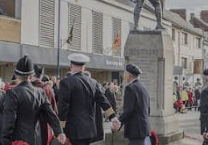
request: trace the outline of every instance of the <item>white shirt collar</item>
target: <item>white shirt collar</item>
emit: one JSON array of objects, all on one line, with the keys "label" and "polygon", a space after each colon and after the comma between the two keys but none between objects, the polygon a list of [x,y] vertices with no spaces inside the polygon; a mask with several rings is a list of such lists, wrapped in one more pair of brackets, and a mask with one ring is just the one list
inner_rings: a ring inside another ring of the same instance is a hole
[{"label": "white shirt collar", "polygon": [[133,83],[134,81],[138,80],[138,78],[134,78],[136,79],[131,80],[129,84]]}]

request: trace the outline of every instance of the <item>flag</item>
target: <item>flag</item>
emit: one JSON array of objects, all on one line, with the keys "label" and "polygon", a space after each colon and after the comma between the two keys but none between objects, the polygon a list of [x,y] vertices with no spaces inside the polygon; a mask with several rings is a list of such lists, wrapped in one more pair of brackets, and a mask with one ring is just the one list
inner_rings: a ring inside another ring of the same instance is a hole
[{"label": "flag", "polygon": [[114,40],[113,45],[113,49],[114,51],[118,51],[118,48],[121,47],[121,37],[119,32],[118,31],[116,38]]},{"label": "flag", "polygon": [[67,44],[68,43],[71,45],[73,37],[73,33],[75,21],[75,18],[74,18],[71,29],[70,30],[69,36],[67,40]]}]

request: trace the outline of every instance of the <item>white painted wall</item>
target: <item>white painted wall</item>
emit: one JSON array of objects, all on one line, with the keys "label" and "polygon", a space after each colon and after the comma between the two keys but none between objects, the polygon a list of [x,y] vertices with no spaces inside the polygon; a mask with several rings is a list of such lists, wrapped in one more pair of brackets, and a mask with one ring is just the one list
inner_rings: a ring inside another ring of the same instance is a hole
[{"label": "white painted wall", "polygon": [[[96,0],[79,0],[77,4],[74,0],[61,0],[61,33],[60,31],[62,42],[62,49],[68,49],[68,44],[64,43],[68,37],[68,29],[69,31],[68,24],[69,20],[68,11],[68,2],[72,3],[82,6],[82,24],[81,51],[86,52],[92,52],[92,10],[98,11],[103,13],[103,46],[105,55],[112,55],[112,52],[108,49],[112,47],[112,17],[120,18],[122,21],[122,53],[123,53],[126,40],[130,29],[129,25],[129,21],[133,23],[133,8],[126,6],[115,1],[105,1],[108,3],[104,3]],[[21,43],[24,44],[39,46],[39,0],[22,0],[22,27]],[[140,29],[144,29],[144,27],[151,29],[154,29],[156,25],[155,15],[144,9],[141,14],[142,16],[140,22]],[[54,44],[56,49],[58,46],[58,0],[56,0],[55,5],[55,21]],[[166,27],[170,26],[170,22],[164,21]]]}]

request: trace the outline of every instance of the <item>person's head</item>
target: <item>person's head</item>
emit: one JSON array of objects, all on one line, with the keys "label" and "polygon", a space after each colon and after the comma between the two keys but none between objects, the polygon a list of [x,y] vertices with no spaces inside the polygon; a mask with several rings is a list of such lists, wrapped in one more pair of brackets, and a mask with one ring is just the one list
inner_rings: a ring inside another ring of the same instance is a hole
[{"label": "person's head", "polygon": [[84,71],[84,75],[85,75],[91,78],[91,73],[88,71]]},{"label": "person's head", "polygon": [[13,75],[11,81],[10,85],[11,84],[12,85],[16,85],[20,82],[19,81],[16,76],[17,75]]},{"label": "person's head", "polygon": [[30,59],[28,55],[23,56],[25,57],[20,58],[14,71],[17,78],[20,82],[27,81],[29,81],[30,80],[33,73],[34,73],[33,64],[32,60]]},{"label": "person's head", "polygon": [[201,87],[198,87],[197,90],[200,91],[201,89]]},{"label": "person's head", "polygon": [[106,87],[107,83],[105,82],[101,85],[104,87]]},{"label": "person's head", "polygon": [[206,69],[203,71],[204,79],[204,83],[208,83],[208,69]]},{"label": "person's head", "polygon": [[72,54],[68,56],[68,58],[70,62],[70,68],[72,73],[80,72],[84,73],[85,69],[85,67],[86,63],[90,61],[90,58],[87,56],[83,54],[77,53],[73,54]]},{"label": "person's head", "polygon": [[47,75],[43,75],[42,79],[40,80],[43,82],[49,82],[50,80],[48,76]]},{"label": "person's head", "polygon": [[193,91],[192,90],[191,86],[189,89],[189,92]]},{"label": "person's head", "polygon": [[54,84],[51,80],[50,80],[46,83],[49,84],[52,88]]},{"label": "person's head", "polygon": [[113,82],[112,81],[109,85],[109,89],[112,91],[114,91],[114,86],[115,86]]},{"label": "person's head", "polygon": [[57,79],[55,78],[57,77],[53,76],[51,77],[51,81],[55,84]]},{"label": "person's head", "polygon": [[35,73],[33,75],[33,80],[40,79],[41,80],[43,76],[44,72],[44,67],[43,66],[37,65],[35,63],[34,67],[34,71]]},{"label": "person's head", "polygon": [[134,79],[140,78],[139,77],[141,73],[142,75],[142,71],[141,70],[137,65],[133,64],[128,64],[126,67],[126,72],[125,73],[127,80],[128,83],[132,81]]},{"label": "person's head", "polygon": [[0,78],[0,89],[4,89],[5,85],[5,84],[2,80],[2,78]]}]

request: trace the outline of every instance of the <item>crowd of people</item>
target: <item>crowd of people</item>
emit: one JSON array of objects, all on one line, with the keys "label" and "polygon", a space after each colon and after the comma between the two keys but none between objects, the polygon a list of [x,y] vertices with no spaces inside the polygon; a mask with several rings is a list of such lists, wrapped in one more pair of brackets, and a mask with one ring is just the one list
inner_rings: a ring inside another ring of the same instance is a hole
[{"label": "crowd of people", "polygon": [[[34,65],[32,61],[28,55],[26,55],[19,60],[15,69],[14,70],[15,75],[12,78],[11,82],[5,84],[1,79],[0,82],[0,145],[48,145],[53,144],[57,145],[61,144],[70,145],[88,145],[93,142],[103,139],[103,117],[101,109],[105,112],[105,116],[111,123],[111,128],[113,132],[119,131],[124,124],[124,136],[129,139],[129,145],[144,145],[147,137],[151,135],[149,118],[150,104],[150,98],[146,89],[139,81],[139,77],[142,72],[139,67],[133,64],[128,64],[126,67],[126,73],[128,85],[125,87],[124,96],[124,105],[123,112],[118,119],[116,113],[116,96],[118,89],[117,82],[105,83],[101,85],[91,77],[89,72],[85,72],[85,64],[90,61],[90,58],[82,54],[72,54],[68,56],[70,63],[70,70],[65,77],[60,81],[53,77],[50,78],[44,74],[44,68],[38,65]],[[153,139],[153,142],[157,143],[157,139]]]},{"label": "crowd of people", "polygon": [[200,107],[200,97],[201,87],[194,87],[196,88],[189,87],[185,87],[179,86],[174,93],[174,107],[176,112],[183,112],[187,110],[191,110],[190,111],[194,109],[195,111],[199,111]]},{"label": "crowd of people", "polygon": [[[54,142],[60,144],[86,145],[92,142],[103,139],[102,122],[101,108],[104,110],[106,118],[108,118],[112,125],[112,129],[116,131],[120,128],[120,122],[116,116],[116,102],[115,91],[116,85],[112,84],[106,87],[104,92],[102,93],[98,83],[93,79],[90,78],[89,73],[83,72],[84,64],[88,61],[79,62],[83,60],[83,57],[80,53],[81,58],[71,62],[71,70],[61,82],[53,76],[51,78],[44,73],[44,69],[42,66],[33,64],[31,59],[27,55],[19,60],[14,71],[15,75],[11,76],[11,82],[4,83],[0,78],[0,145],[14,145],[18,144],[23,145],[49,145]],[[108,96],[109,102],[104,95]],[[72,60],[74,60],[73,56],[72,54]]]}]

